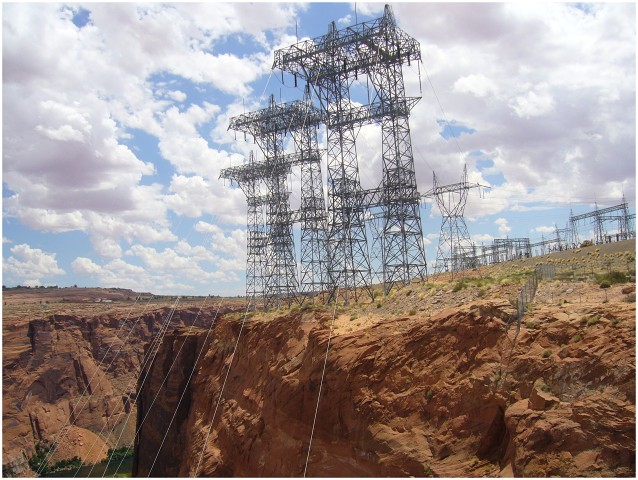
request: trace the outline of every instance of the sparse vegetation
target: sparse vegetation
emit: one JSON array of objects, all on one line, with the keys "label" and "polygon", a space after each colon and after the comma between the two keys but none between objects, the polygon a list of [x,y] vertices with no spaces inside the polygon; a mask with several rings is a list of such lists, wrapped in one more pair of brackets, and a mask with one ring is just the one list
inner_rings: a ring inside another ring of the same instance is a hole
[{"label": "sparse vegetation", "polygon": [[575,334],[572,338],[572,342],[575,343],[579,342],[581,341],[583,337],[582,338],[581,334]]},{"label": "sparse vegetation", "polygon": [[433,470],[427,465],[424,466],[424,471],[423,476],[426,477],[434,477],[435,475]]},{"label": "sparse vegetation", "polygon": [[434,394],[433,390],[431,389],[429,389],[425,391],[424,395],[425,399],[429,402],[432,398]]},{"label": "sparse vegetation", "polygon": [[588,319],[587,320],[586,324],[588,327],[591,326],[595,325],[600,322],[600,318],[598,315],[594,315],[596,316],[593,316]]},{"label": "sparse vegetation", "polygon": [[552,354],[552,350],[550,349],[545,349],[542,356],[544,357],[542,358],[547,358],[551,356]]},{"label": "sparse vegetation", "polygon": [[603,287],[603,284],[610,286],[614,284],[618,284],[627,283],[629,280],[627,274],[623,272],[617,271],[609,271],[608,273],[596,275],[596,279],[599,284],[602,288],[610,288],[608,287]]}]

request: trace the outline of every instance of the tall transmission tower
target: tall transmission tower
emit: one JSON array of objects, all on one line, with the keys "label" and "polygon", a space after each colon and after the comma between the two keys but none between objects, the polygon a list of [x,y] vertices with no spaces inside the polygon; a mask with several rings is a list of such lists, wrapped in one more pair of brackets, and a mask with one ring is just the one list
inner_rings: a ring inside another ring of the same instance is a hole
[{"label": "tall transmission tower", "polygon": [[[323,118],[320,111],[312,106],[308,89],[303,101],[276,104],[272,95],[267,108],[232,118],[229,128],[252,135],[264,154],[265,160],[261,162],[250,161],[247,165],[226,169],[221,172],[221,177],[233,179],[242,185],[249,202],[249,217],[254,216],[254,209],[260,205],[267,204],[264,234],[257,226],[249,227],[247,278],[247,296],[261,293],[255,286],[263,285],[263,294],[266,307],[277,307],[284,301],[290,302],[298,295],[292,224],[301,222],[301,283],[300,293],[304,296],[311,296],[326,289],[329,284],[326,268],[327,259],[325,222],[326,216],[320,165],[321,157],[318,147],[316,128]],[[293,166],[301,166],[301,205],[299,210],[293,212],[290,208],[289,197],[291,192],[287,191],[286,180]],[[283,151],[283,142],[287,132],[292,135],[295,145],[295,153],[288,154]],[[267,193],[261,196],[251,182],[264,181]],[[251,244],[265,252],[265,265],[254,250]],[[252,267],[256,261],[261,269]]]},{"label": "tall transmission tower", "polygon": [[249,303],[246,308],[255,310],[258,299],[264,295],[264,289],[267,259],[266,253],[267,245],[267,238],[265,228],[265,214],[264,209],[268,197],[261,194],[260,187],[267,169],[264,164],[255,161],[253,152],[251,151],[248,163],[243,165],[222,170],[220,178],[228,179],[238,184],[247,197],[247,251],[246,274],[246,296]]},{"label": "tall transmission tower", "polygon": [[449,271],[453,274],[475,266],[478,262],[464,218],[464,214],[469,190],[475,188],[486,187],[480,184],[467,182],[467,167],[465,164],[461,182],[448,185],[439,185],[436,175],[433,172],[433,188],[421,196],[428,198],[434,197],[442,216],[442,220],[435,266],[435,273],[439,273]]},{"label": "tall transmission tower", "polygon": [[[383,18],[361,23],[338,31],[333,21],[326,35],[275,51],[274,67],[289,72],[306,80],[316,93],[326,117],[328,156],[328,238],[330,254],[329,272],[331,276],[333,297],[337,290],[347,303],[352,295],[356,301],[362,288],[372,296],[370,285],[370,264],[363,212],[371,206],[365,199],[372,195],[363,191],[360,184],[356,145],[356,135],[361,126],[372,123],[382,124],[383,181],[379,188],[384,216],[383,264],[386,292],[396,283],[427,275],[416,185],[408,119],[410,110],[420,99],[405,97],[402,64],[421,60],[419,43],[397,27],[391,8],[386,6]],[[373,86],[373,102],[361,107],[353,106],[350,96],[350,86],[360,75],[367,75]]]},{"label": "tall transmission tower", "polygon": [[271,95],[269,107],[258,111],[231,118],[229,129],[251,134],[266,158],[263,164],[263,176],[267,189],[266,232],[266,270],[264,274],[264,298],[266,308],[278,307],[284,302],[291,303],[297,294],[296,262],[294,252],[294,245],[289,197],[290,193],[287,188],[286,179],[291,170],[290,165],[286,160],[283,145],[286,118],[282,114],[283,108],[275,103],[274,96]]},{"label": "tall transmission tower", "polygon": [[313,296],[329,288],[331,284],[328,268],[327,231],[327,215],[325,203],[321,170],[321,154],[318,147],[317,132],[317,127],[322,118],[321,112],[312,105],[309,87],[306,87],[303,102],[295,102],[289,105],[288,110],[295,110],[295,115],[288,115],[293,119],[303,117],[302,124],[290,122],[289,126],[301,167],[301,203],[298,215],[301,223],[300,274],[300,288],[302,296]]}]

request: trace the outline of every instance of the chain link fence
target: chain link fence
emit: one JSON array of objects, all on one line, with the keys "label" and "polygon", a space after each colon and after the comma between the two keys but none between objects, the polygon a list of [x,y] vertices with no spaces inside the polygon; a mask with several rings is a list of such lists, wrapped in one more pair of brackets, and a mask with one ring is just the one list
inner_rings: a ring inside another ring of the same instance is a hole
[{"label": "chain link fence", "polygon": [[517,329],[517,336],[520,330],[521,320],[529,304],[533,301],[539,282],[545,280],[550,280],[554,278],[556,274],[556,266],[545,264],[536,266],[527,281],[523,286],[516,300],[516,307],[517,311],[516,315]]}]

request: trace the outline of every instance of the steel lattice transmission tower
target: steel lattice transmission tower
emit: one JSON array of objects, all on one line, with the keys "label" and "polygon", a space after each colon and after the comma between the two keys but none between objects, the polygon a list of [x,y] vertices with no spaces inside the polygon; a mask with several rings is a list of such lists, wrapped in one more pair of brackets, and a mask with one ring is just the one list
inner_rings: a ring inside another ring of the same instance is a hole
[{"label": "steel lattice transmission tower", "polygon": [[278,307],[284,302],[290,304],[297,294],[296,262],[294,252],[294,245],[289,197],[290,193],[287,188],[286,181],[291,165],[286,161],[283,142],[285,127],[281,106],[277,105],[271,95],[269,107],[258,111],[245,114],[231,119],[229,129],[251,134],[264,155],[263,174],[261,178],[265,181],[267,189],[266,230],[266,270],[264,274],[264,298],[266,308]]},{"label": "steel lattice transmission tower", "polygon": [[[326,118],[327,130],[328,217],[330,264],[333,296],[337,289],[346,301],[352,296],[357,299],[362,288],[372,296],[370,285],[370,264],[363,212],[371,205],[365,200],[372,195],[363,191],[360,184],[356,145],[356,134],[361,126],[372,123],[380,124],[382,130],[383,173],[381,186],[377,190],[384,216],[383,235],[383,266],[386,292],[397,282],[404,283],[427,274],[416,185],[408,119],[410,111],[419,98],[405,98],[402,64],[420,60],[420,44],[397,27],[391,8],[386,6],[384,17],[340,30],[332,22],[328,34],[275,51],[274,67],[305,79],[317,94]],[[373,102],[362,107],[354,107],[350,97],[350,87],[359,75],[367,75],[373,85]]]},{"label": "steel lattice transmission tower", "polygon": [[220,177],[236,182],[245,193],[247,200],[247,251],[246,274],[246,295],[249,309],[256,309],[257,300],[264,295],[265,280],[267,259],[267,239],[265,225],[265,205],[268,199],[267,195],[262,195],[260,186],[267,171],[266,165],[255,161],[253,152],[250,152],[249,160],[247,164],[222,170]]},{"label": "steel lattice transmission tower", "polygon": [[293,139],[298,160],[290,162],[294,164],[299,163],[301,167],[301,204],[298,213],[298,218],[301,223],[300,274],[300,286],[301,294],[305,296],[313,296],[329,288],[331,283],[329,277],[328,267],[327,234],[327,215],[325,203],[321,170],[321,154],[318,147],[317,128],[323,119],[321,112],[312,105],[309,88],[306,88],[303,101],[290,103],[288,107],[290,121],[288,127]]},{"label": "steel lattice transmission tower", "polygon": [[[623,203],[610,207],[599,209],[596,202],[594,211],[578,215],[570,215],[569,221],[574,232],[575,243],[579,243],[578,232],[578,224],[583,222],[589,220],[594,229],[594,240],[596,244],[605,243],[608,236],[605,226],[605,222],[618,221],[618,231],[619,239],[626,239],[635,237],[635,231],[633,227],[632,221],[635,216],[629,214],[628,206],[623,194]],[[608,215],[612,213],[616,213],[616,215]]]},{"label": "steel lattice transmission tower", "polygon": [[[277,105],[272,96],[268,108],[232,118],[229,128],[252,135],[265,156],[264,162],[255,162],[252,157],[248,164],[223,170],[220,177],[233,180],[240,184],[247,196],[248,206],[248,261],[246,274],[247,296],[264,294],[265,307],[278,306],[284,301],[290,302],[298,296],[292,225],[301,222],[301,292],[304,296],[311,296],[326,289],[329,283],[326,271],[327,256],[326,249],[326,212],[323,193],[320,162],[321,156],[318,146],[316,128],[323,119],[321,112],[312,105],[308,90],[303,100]],[[286,182],[293,166],[301,166],[301,205],[298,211],[291,212]],[[286,154],[283,149],[284,138],[288,132],[292,135],[296,148],[295,153]],[[267,205],[265,226],[259,224],[258,207]],[[259,180],[265,183],[266,192],[260,195]]]},{"label": "steel lattice transmission tower", "polygon": [[467,166],[464,166],[462,179],[459,183],[441,186],[438,182],[435,172],[433,176],[433,188],[424,194],[423,197],[435,197],[442,219],[435,268],[435,274],[451,270],[453,274],[475,266],[478,262],[474,250],[464,218],[464,214],[469,190],[473,188],[485,187],[477,183],[471,183],[467,181]]}]

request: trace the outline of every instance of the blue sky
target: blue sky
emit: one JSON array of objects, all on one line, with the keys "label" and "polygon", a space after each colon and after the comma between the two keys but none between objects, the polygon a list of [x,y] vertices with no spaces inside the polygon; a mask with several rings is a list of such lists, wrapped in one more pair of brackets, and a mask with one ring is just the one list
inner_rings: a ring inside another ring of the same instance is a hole
[{"label": "blue sky", "polygon": [[[244,293],[245,233],[245,199],[241,191],[217,179],[222,168],[242,163],[254,145],[227,131],[230,117],[266,106],[270,94],[286,102],[301,98],[303,84],[271,70],[273,50],[292,44],[296,39],[323,35],[333,19],[341,27],[381,16],[384,3],[356,3],[350,3],[103,4],[3,4],[3,284],[122,287],[162,294],[202,295],[209,294],[235,295]],[[470,180],[491,186],[482,199],[474,189],[467,200],[466,219],[471,236],[479,245],[507,235],[538,240],[555,226],[564,227],[571,211],[576,214],[620,203],[623,194],[635,211],[635,4],[400,3],[392,5],[399,26],[420,41],[423,63],[404,68],[407,94],[422,97],[410,120],[419,191],[431,189],[433,169],[442,184],[459,182],[465,162]],[[363,187],[374,187],[380,181],[379,127],[363,127],[357,144]],[[421,209],[428,264],[433,267],[441,218],[435,207],[428,203]],[[298,175],[289,179],[293,192],[298,191]]]}]

